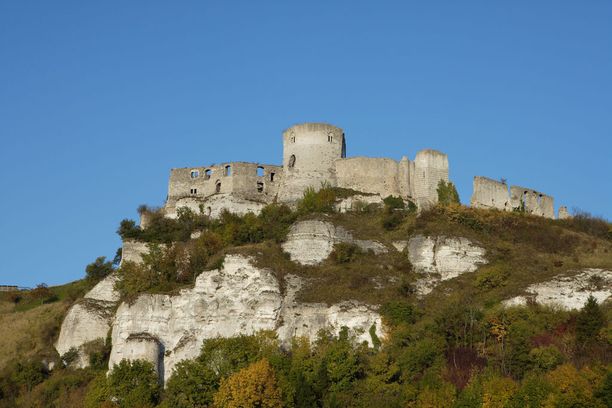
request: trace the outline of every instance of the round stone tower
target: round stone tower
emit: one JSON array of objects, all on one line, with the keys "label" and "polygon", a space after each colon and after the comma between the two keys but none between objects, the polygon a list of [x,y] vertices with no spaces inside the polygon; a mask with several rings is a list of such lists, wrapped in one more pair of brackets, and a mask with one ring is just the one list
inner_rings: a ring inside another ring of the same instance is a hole
[{"label": "round stone tower", "polygon": [[281,186],[279,190],[279,201],[294,201],[301,198],[305,189],[311,186],[317,190],[325,183],[336,187],[335,160],[345,157],[345,143],[343,130],[332,125],[321,123],[305,123],[290,127],[283,132],[283,177]]}]

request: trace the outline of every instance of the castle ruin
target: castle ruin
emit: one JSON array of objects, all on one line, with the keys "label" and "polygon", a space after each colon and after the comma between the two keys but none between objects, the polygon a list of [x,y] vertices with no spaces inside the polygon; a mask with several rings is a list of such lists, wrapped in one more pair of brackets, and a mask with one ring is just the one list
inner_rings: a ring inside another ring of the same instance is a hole
[{"label": "castle ruin", "polygon": [[[412,162],[405,157],[398,161],[388,158],[346,157],[346,139],[343,129],[332,125],[321,123],[304,123],[292,126],[282,133],[283,147],[282,165],[242,162],[228,162],[217,165],[176,168],[171,169],[166,203],[163,209],[165,216],[176,218],[178,208],[188,208],[197,213],[202,212],[214,218],[225,209],[236,214],[257,213],[266,205],[275,202],[293,205],[300,199],[307,188],[319,189],[323,186],[346,188],[362,194],[359,198],[366,202],[380,202],[387,196],[397,196],[413,202],[420,210],[434,205],[438,202],[437,188],[440,181],[448,182],[448,159],[446,154],[430,149],[419,151]],[[531,214],[555,219],[553,198],[535,190],[518,186],[509,186],[504,182],[478,176],[474,178],[471,207],[508,211],[518,210]],[[147,227],[146,213],[142,213],[141,226]],[[562,206],[560,218],[569,216]]]},{"label": "castle ruin", "polygon": [[415,160],[411,161],[404,157],[399,161],[387,158],[346,157],[346,141],[344,131],[336,126],[320,123],[305,123],[290,127],[283,132],[283,157],[282,166],[261,163],[231,162],[215,165],[171,169],[167,199],[164,209],[167,216],[175,217],[178,208],[187,207],[197,212],[202,211],[214,218],[224,209],[241,214],[251,211],[257,213],[267,204],[274,202],[293,204],[302,197],[307,188],[320,189],[323,185],[345,188],[372,195],[378,195],[382,198],[393,195],[412,201],[421,209],[437,203],[437,187],[440,180],[448,181],[448,160],[446,154],[433,150],[424,150],[417,153]]}]

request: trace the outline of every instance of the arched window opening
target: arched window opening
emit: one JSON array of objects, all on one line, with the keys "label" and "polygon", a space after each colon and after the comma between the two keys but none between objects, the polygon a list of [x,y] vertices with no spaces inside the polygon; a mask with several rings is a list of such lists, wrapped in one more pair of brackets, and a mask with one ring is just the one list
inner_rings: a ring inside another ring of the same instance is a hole
[{"label": "arched window opening", "polygon": [[264,168],[260,166],[258,166],[257,169],[257,176],[259,177],[263,177],[264,175]]},{"label": "arched window opening", "polygon": [[199,177],[199,171],[197,170],[191,170],[190,175],[192,179],[195,178]]},{"label": "arched window opening", "polygon": [[293,168],[295,165],[296,158],[295,155],[291,155],[288,162],[288,166],[289,168]]},{"label": "arched window opening", "polygon": [[215,191],[216,193],[220,193],[221,191],[221,182],[218,180],[217,179],[215,186]]},{"label": "arched window opening", "polygon": [[274,180],[275,174],[276,173],[272,172],[270,174],[270,181],[273,182]]},{"label": "arched window opening", "polygon": [[197,189],[193,188],[191,189],[190,190],[190,194],[197,194]]},{"label": "arched window opening", "polygon": [[264,190],[264,183],[262,182],[257,182],[257,192],[262,193]]},{"label": "arched window opening", "polygon": [[210,206],[208,207],[207,208],[207,214],[210,218],[212,210]]},{"label": "arched window opening", "polygon": [[224,176],[231,176],[231,167],[230,165],[226,165],[224,169]]},{"label": "arched window opening", "polygon": [[328,134],[328,142],[331,142],[329,143],[333,142],[333,134],[334,133],[330,132]]},{"label": "arched window opening", "polygon": [[210,169],[206,169],[204,173],[204,177],[206,181],[207,180],[210,179],[212,172]]}]

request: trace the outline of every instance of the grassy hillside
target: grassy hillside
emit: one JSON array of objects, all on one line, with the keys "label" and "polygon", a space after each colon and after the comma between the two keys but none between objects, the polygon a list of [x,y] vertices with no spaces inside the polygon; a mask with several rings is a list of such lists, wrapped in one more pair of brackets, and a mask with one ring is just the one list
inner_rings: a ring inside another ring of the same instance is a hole
[{"label": "grassy hillside", "polygon": [[[350,332],[323,333],[313,346],[297,338],[291,352],[280,350],[272,333],[206,341],[199,359],[180,365],[164,392],[156,385],[152,366],[142,363],[122,364],[107,379],[103,362],[83,371],[63,367],[52,348],[60,322],[69,305],[92,285],[87,280],[46,290],[42,287],[18,300],[9,293],[0,302],[0,324],[7,334],[0,337],[0,406],[173,407],[236,406],[343,407],[347,406],[436,407],[611,406],[612,306],[589,303],[583,310],[569,312],[536,305],[512,308],[500,308],[500,301],[521,294],[527,286],[563,274],[570,276],[587,267],[612,269],[612,224],[583,214],[570,220],[550,220],[521,213],[471,209],[452,204],[439,206],[420,214],[397,199],[387,199],[383,207],[364,206],[357,212],[341,214],[332,211],[335,199],[354,193],[325,188],[317,193],[308,191],[296,211],[280,205],[270,205],[259,215],[236,216],[225,212],[218,221],[186,211],[174,221],[152,212],[150,228],[142,232],[132,221],[124,220],[119,227],[121,237],[151,242],[151,251],[142,265],[127,263],[118,271],[122,278],[117,288],[127,302],[142,293],[176,293],[178,289],[192,285],[197,274],[220,266],[226,253],[250,254],[259,266],[270,268],[282,284],[285,274],[301,275],[306,283],[297,300],[333,304],[345,300],[358,300],[380,306],[388,336],[380,340],[372,331],[373,348],[352,344]],[[328,221],[351,232],[355,238],[381,242],[391,249],[393,241],[405,241],[415,234],[466,237],[486,250],[487,263],[475,271],[441,283],[429,296],[418,297],[415,292],[416,275],[406,253],[393,250],[381,255],[368,254],[349,244],[338,244],[330,257],[319,266],[302,266],[290,261],[280,248],[292,223],[313,218]],[[44,358],[60,363],[51,374],[39,365]],[[189,239],[193,231],[204,231],[198,239]]]}]

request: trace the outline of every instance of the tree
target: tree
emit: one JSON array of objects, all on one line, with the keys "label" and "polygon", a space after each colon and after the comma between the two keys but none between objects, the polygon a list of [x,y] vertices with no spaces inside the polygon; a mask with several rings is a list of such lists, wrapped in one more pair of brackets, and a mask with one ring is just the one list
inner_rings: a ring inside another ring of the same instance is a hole
[{"label": "tree", "polygon": [[250,407],[273,408],[282,407],[282,401],[275,374],[267,359],[262,359],[239,371],[226,379],[222,380],[219,390],[214,397],[214,402],[215,406],[225,408],[237,408]]},{"label": "tree", "polygon": [[165,399],[164,403],[169,407],[176,408],[205,408],[212,405],[214,395],[219,387],[219,377],[203,362],[196,360],[183,360],[174,369],[172,375],[168,381],[165,393]]},{"label": "tree", "polygon": [[95,282],[99,281],[114,271],[113,262],[109,261],[107,262],[105,256],[97,257],[96,260],[86,266],[86,278],[90,281]]},{"label": "tree", "polygon": [[443,205],[455,204],[459,204],[460,202],[459,196],[455,186],[452,182],[448,181],[440,180],[437,187],[438,198],[438,202]]},{"label": "tree", "polygon": [[586,303],[579,313],[576,320],[576,340],[578,347],[583,347],[596,341],[598,334],[605,324],[605,318],[596,300],[593,296],[590,295]]},{"label": "tree", "polygon": [[154,406],[158,403],[160,395],[160,387],[157,376],[152,363],[142,360],[134,360],[132,361],[123,359],[119,364],[114,366],[107,379],[109,391],[112,396],[118,403],[121,408],[147,407]]}]

